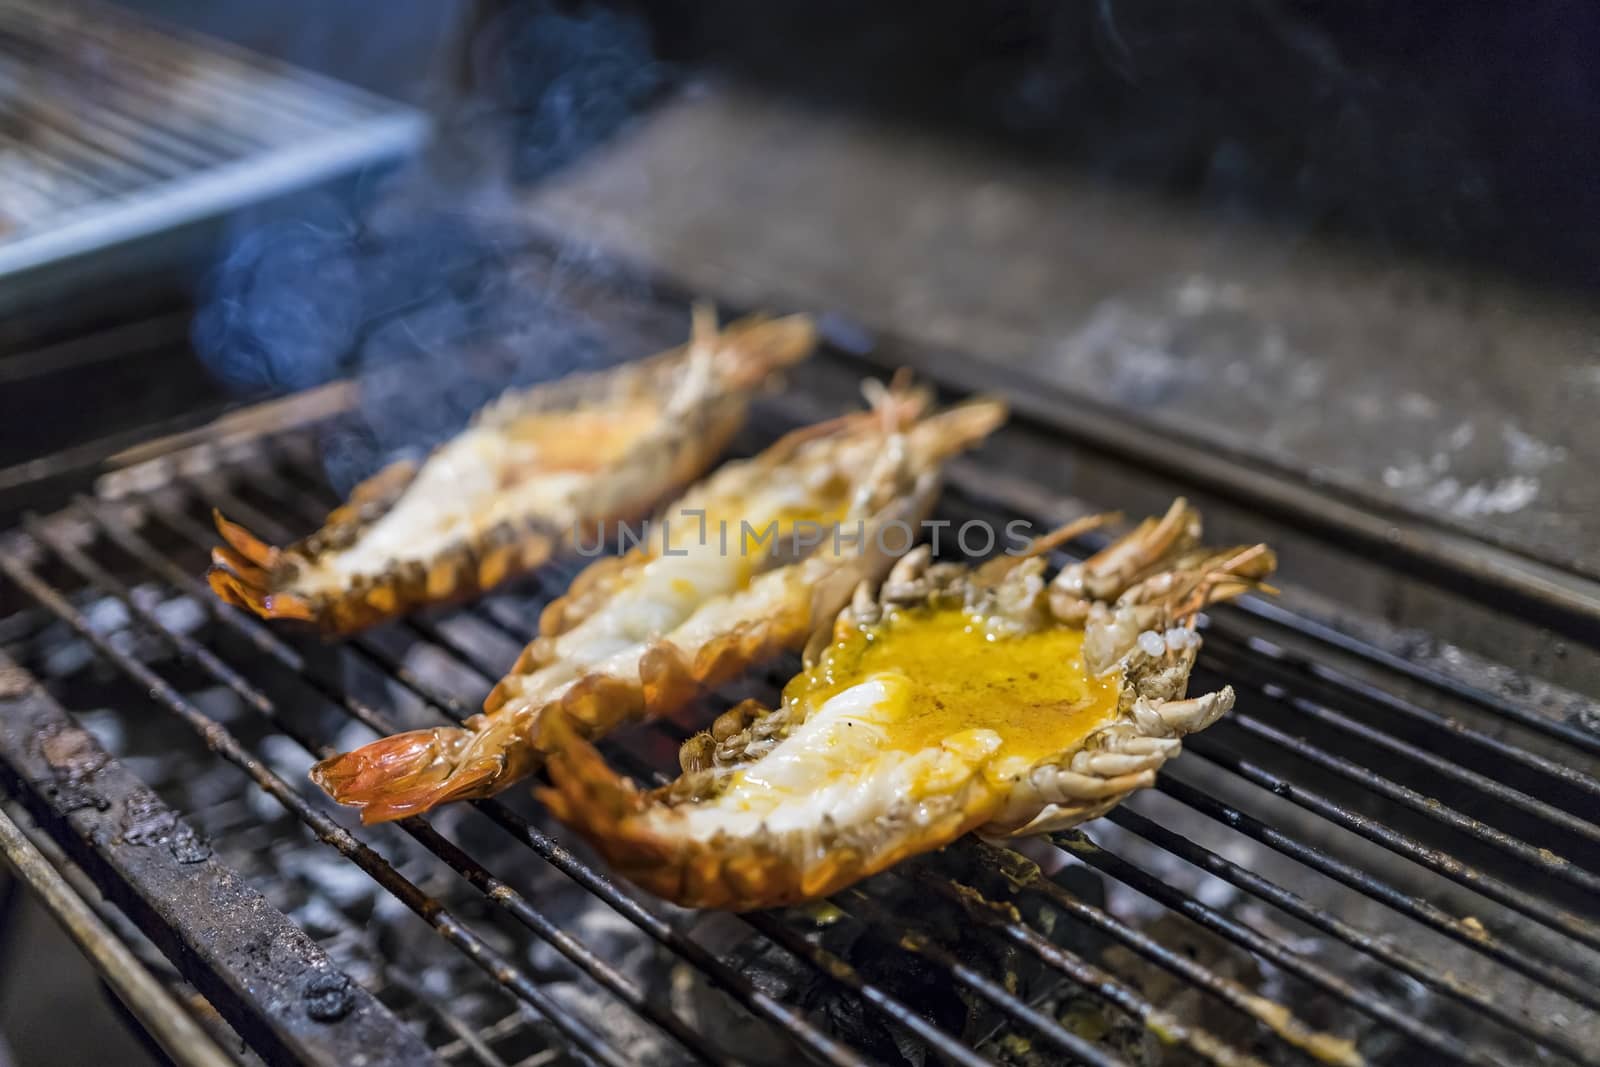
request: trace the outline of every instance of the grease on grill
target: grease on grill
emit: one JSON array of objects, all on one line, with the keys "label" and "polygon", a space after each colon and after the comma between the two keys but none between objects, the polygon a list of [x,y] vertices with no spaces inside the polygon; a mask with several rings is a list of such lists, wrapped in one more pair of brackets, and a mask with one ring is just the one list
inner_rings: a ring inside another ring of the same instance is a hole
[{"label": "grease on grill", "polygon": [[302,995],[307,1015],[318,1022],[334,1022],[348,1014],[354,1006],[354,997],[349,978],[339,972],[325,971],[313,974],[307,981]]},{"label": "grease on grill", "polygon": [[186,865],[203,862],[212,856],[212,850],[209,843],[180,822],[168,842],[169,850],[178,862]]},{"label": "grease on grill", "polygon": [[124,809],[121,838],[125,843],[142,846],[163,843],[169,839],[177,823],[177,817],[152,793],[147,791],[135,794],[127,800]]},{"label": "grease on grill", "polygon": [[[92,743],[87,735],[78,731],[64,731],[48,728],[39,732],[35,742],[57,779],[45,787],[62,811],[69,812],[92,808],[98,811],[106,811],[111,803],[87,783],[105,764],[108,756]],[[28,690],[26,684],[13,689],[0,682],[0,688],[14,696],[21,696]],[[17,669],[7,667],[3,673],[15,673]]]},{"label": "grease on grill", "polygon": [[32,677],[28,672],[16,666],[0,667],[0,699],[14,699],[25,694],[33,684]]}]

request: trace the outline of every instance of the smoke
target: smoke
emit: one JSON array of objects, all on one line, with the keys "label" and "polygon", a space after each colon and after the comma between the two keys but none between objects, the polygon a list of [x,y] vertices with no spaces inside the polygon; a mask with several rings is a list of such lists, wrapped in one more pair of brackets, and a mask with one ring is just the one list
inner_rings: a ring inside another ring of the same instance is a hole
[{"label": "smoke", "polygon": [[475,67],[482,73],[493,119],[504,114],[511,120],[512,181],[530,181],[568,164],[602,138],[623,127],[660,88],[664,70],[654,54],[649,29],[642,19],[624,12],[592,6],[565,13],[543,4],[532,7],[513,6],[479,35]]},{"label": "smoke", "polygon": [[323,195],[298,201],[291,216],[261,222],[238,239],[212,278],[210,292],[194,324],[194,340],[212,372],[227,386],[241,392],[283,392],[310,387],[334,377],[346,352],[356,339],[361,321],[363,281],[355,248],[355,222],[346,207]]},{"label": "smoke", "polygon": [[478,31],[470,46],[468,82],[447,98],[434,148],[392,173],[293,198],[238,218],[202,288],[192,335],[198,352],[215,378],[242,395],[289,392],[350,375],[362,380],[362,400],[356,423],[330,432],[323,445],[329,477],[343,491],[396,454],[424,451],[457,431],[475,409],[508,387],[543,381],[608,361],[601,330],[567,299],[572,285],[587,278],[619,280],[593,249],[574,242],[537,267],[517,251],[528,241],[516,223],[518,190],[567,166],[626,127],[667,81],[668,67],[655,56],[648,27],[640,18],[608,7],[514,4]]}]

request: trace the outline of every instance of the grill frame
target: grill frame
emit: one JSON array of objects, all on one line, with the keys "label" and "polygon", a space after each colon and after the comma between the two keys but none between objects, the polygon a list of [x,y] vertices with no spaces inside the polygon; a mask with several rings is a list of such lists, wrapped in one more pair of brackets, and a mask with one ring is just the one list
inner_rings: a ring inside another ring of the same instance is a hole
[{"label": "grill frame", "polygon": [[[350,1064],[379,1037],[390,1043],[397,1064],[425,1064],[433,1059],[419,1040],[409,1040],[377,1000],[335,969],[324,952],[213,855],[210,846],[135,776],[115,760],[52,699],[9,659],[0,654],[0,672],[13,678],[0,705],[0,780],[43,829],[88,873],[107,898],[128,914],[213,1004],[217,1005],[244,1038],[269,1058],[332,1066]],[[320,1018],[283,1006],[267,1013],[250,1010],[249,980],[308,1004],[319,988],[338,1003],[334,1010],[319,1009]],[[100,943],[113,935],[105,929],[85,936]],[[167,1052],[181,1058],[187,1050],[168,1046]],[[331,988],[307,983],[332,978]]]},{"label": "grill frame", "polygon": [[[0,851],[13,869],[21,871],[48,911],[97,969],[132,1014],[162,1048],[178,1050],[176,1061],[191,1067],[225,1067],[235,1061],[223,1052],[215,1036],[201,1027],[118,936],[61,869],[72,865],[46,837],[29,835],[7,811],[0,811]],[[78,871],[77,877],[92,890],[93,883]]]},{"label": "grill frame", "polygon": [[[1290,676],[1290,682],[1257,680],[1253,672],[1230,672],[1228,677],[1241,687],[1255,689],[1263,700],[1299,701],[1296,710],[1346,733],[1361,724],[1303,693],[1323,688],[1353,701],[1372,701],[1389,711],[1459,735],[1465,743],[1519,753],[1525,770],[1558,779],[1570,775],[1554,760],[1365,682],[1321,658],[1305,656],[1260,634],[1263,625],[1324,645],[1331,634],[1343,650],[1383,670],[1396,672],[1524,727],[1533,727],[1557,743],[1571,740],[1574,727],[1548,720],[1540,712],[1445,676],[1439,685],[1429,671],[1265,601],[1247,600],[1236,609],[1218,610],[1209,620],[1205,661],[1223,651],[1223,658],[1264,657]],[[327,699],[344,705],[347,713],[384,732],[397,725],[382,710],[353,700],[335,681],[326,686],[310,678],[308,665],[289,643],[254,620],[247,619],[209,597],[195,577],[152,546],[142,531],[121,515],[124,502],[83,499],[50,521],[29,521],[15,544],[23,549],[0,558],[0,571],[70,625],[76,612],[34,569],[41,559],[77,572],[82,581],[125,603],[141,628],[162,637],[180,658],[197,665],[268,715],[277,714],[272,701],[252,698],[253,685],[235,672],[212,648],[175,633],[141,610],[115,576],[100,571],[62,531],[74,520],[97,530],[97,535],[163,581],[197,596],[215,621],[287,671],[297,672]],[[1585,998],[1591,1007],[1600,1007],[1595,995],[1554,960],[1536,958],[1515,938],[1499,938],[1384,878],[1345,861],[1227,801],[1207,796],[1185,779],[1164,775],[1158,791],[1247,836],[1288,854],[1335,882],[1378,900],[1507,967],[1565,987],[1569,994]],[[181,456],[161,461],[160,476],[198,501],[217,502],[270,537],[319,518],[320,508],[302,437],[268,437],[245,443],[241,458],[224,457],[222,470],[215,470],[215,452],[191,466]],[[661,944],[720,981],[753,1012],[791,1035],[800,1047],[826,1062],[850,1064],[870,1061],[829,1037],[790,1005],[764,993],[701,946],[621,891],[607,878],[498,800],[473,805],[502,829],[614,907]],[[1435,1053],[1463,1062],[1490,1062],[1482,1052],[1424,1022],[1407,1017],[1371,991],[1353,985],[1315,962],[1300,960],[1294,949],[1253,931],[1184,892],[1166,888],[1152,874],[1115,852],[1084,844],[1091,839],[1077,834],[1059,836],[1056,841],[1091,867],[1169,905],[1171,910],[1248,946],[1359,1011],[1379,1017],[1390,1026],[1424,1039]],[[1471,982],[1429,972],[1426,963],[1405,946],[1395,946],[1302,899],[1291,890],[1242,868],[1196,842],[1159,827],[1146,814],[1124,807],[1108,821],[1139,836],[1165,836],[1171,852],[1226,880],[1249,883],[1251,892],[1321,928],[1325,934],[1390,964],[1417,980],[1433,979],[1445,994],[1560,1045],[1565,1039],[1549,1026],[1519,1019]],[[1185,762],[1198,758],[1217,765],[1345,829],[1432,867],[1442,876],[1482,890],[1485,886],[1527,906],[1519,887],[1495,888],[1502,879],[1341,802],[1327,791],[1290,780],[1274,768],[1223,747],[1205,735],[1191,740]],[[1071,897],[1052,882],[1019,882],[1018,894],[1037,892],[1051,899],[1074,918],[1103,932],[1139,955],[1236,1008],[1254,1012],[1258,1019],[1275,1019],[1292,1035],[1285,1046],[1316,1044],[1318,1031],[1291,1011],[1284,1024],[1270,1002],[1262,1002],[1244,985],[1184,957],[1105,909]],[[1251,1063],[1248,1051],[1235,1049],[1207,1029],[1167,1018],[1148,997],[1087,959],[1045,939],[1030,927],[999,919],[997,935],[1044,960],[1049,967],[1072,978],[1107,1001],[1162,1029],[1203,1058],[1222,1063]],[[971,1063],[974,1055],[922,1017],[910,1005],[842,959],[807,941],[779,916],[762,914],[743,919],[757,932],[790,949],[831,980],[853,990],[872,1007],[928,1042],[931,1048],[952,1062]],[[949,475],[951,493],[964,513],[1025,517],[1042,525],[1060,518],[1075,505],[1042,494],[1036,487],[974,459],[955,464]],[[979,998],[991,1002],[1020,1025],[1029,1027],[1062,1053],[1097,1063],[1121,1062],[1086,1045],[1080,1038],[1005,992],[992,978],[952,955],[945,946],[901,932],[914,939],[909,947]],[[435,854],[517,922],[558,941],[561,933],[542,921],[538,908],[461,851],[456,844],[422,820],[405,831]],[[470,701],[415,676],[364,637],[353,642],[356,653],[386,670],[397,683],[431,705],[443,721],[456,721],[475,710]],[[410,635],[473,669],[490,684],[496,667],[488,663],[473,664],[473,649],[460,647],[430,619],[414,619],[398,624]],[[915,867],[909,877],[932,880],[930,889],[960,902],[976,922],[995,924],[1006,903],[987,900],[969,887],[945,883]],[[200,547],[212,540],[209,531],[192,516],[151,498],[146,517]],[[1312,759],[1325,752],[1317,743],[1296,738],[1242,711],[1233,720],[1259,739]],[[518,642],[530,635],[531,618],[509,617],[492,598],[464,610]],[[229,745],[192,705],[186,711],[182,694],[158,692],[156,699],[229,754]],[[320,815],[291,790],[287,798],[301,816],[341,851],[362,847],[326,818],[305,818]],[[772,404],[774,419],[763,421],[768,429],[826,414],[816,401],[793,397]],[[1425,803],[1433,798],[1421,797],[1422,807],[1459,833],[1495,848],[1492,828]],[[226,482],[232,475],[284,506],[283,517],[270,516],[240,498]],[[892,917],[875,916],[873,899],[846,893],[840,903],[845,911],[892,930],[901,924]],[[76,630],[122,670],[129,671],[103,637],[97,639],[80,617]],[[1338,771],[1365,788],[1385,780],[1365,768],[1341,766]],[[577,945],[566,945],[567,957],[594,976],[602,973]],[[1571,929],[1592,945],[1598,936],[1594,923],[1573,916]],[[1555,874],[1548,861],[1513,848],[1511,858]],[[624,751],[619,754],[639,776],[653,776],[657,769]],[[1561,924],[1567,922],[1533,898],[1534,918]],[[1566,1040],[1566,1053],[1580,1062],[1594,1062],[1594,1054]],[[859,372],[860,360],[834,350],[827,358]],[[28,793],[36,779],[17,774],[9,785]],[[1596,786],[1591,777],[1564,785],[1592,793]],[[566,1035],[583,1046],[593,1040],[580,1029]],[[518,990],[535,1004],[543,1003],[536,988]],[[674,1027],[670,1012],[657,1012],[670,1033]],[[502,970],[496,977],[517,984],[514,973]],[[642,1012],[656,1010],[640,998],[634,999]],[[1411,759],[1418,753],[1396,748],[1394,753]],[[711,1063],[726,1058],[708,1050]],[[503,962],[488,957],[491,971]],[[454,920],[445,913],[447,931]],[[320,742],[307,738],[314,751]],[[697,1050],[693,1037],[686,1047]]]}]

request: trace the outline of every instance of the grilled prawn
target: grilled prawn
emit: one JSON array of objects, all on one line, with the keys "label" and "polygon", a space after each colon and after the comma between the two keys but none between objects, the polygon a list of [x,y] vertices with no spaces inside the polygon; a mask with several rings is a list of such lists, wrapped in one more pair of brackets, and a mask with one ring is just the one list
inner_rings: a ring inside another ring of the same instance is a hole
[{"label": "grilled prawn", "polygon": [[625,721],[676,711],[704,689],[724,683],[784,650],[797,650],[845,605],[859,582],[879,579],[914,542],[913,528],[932,510],[942,461],[981,440],[1005,419],[1004,406],[984,399],[929,415],[926,393],[901,386],[873,391],[874,409],[799,430],[752,459],[728,464],[668,508],[649,539],[624,556],[603,559],[589,566],[541,617],[541,632],[466,727],[420,730],[388,737],[316,765],[311,777],[338,801],[361,807],[364,821],[376,822],[418,813],[445,801],[491,795],[536,769],[544,757],[537,743],[539,720],[554,709],[565,715],[583,737],[596,738]]},{"label": "grilled prawn", "polygon": [[468,597],[545,562],[577,533],[607,522],[636,519],[708,468],[743,420],[751,390],[771,372],[808,356],[816,336],[809,318],[746,318],[720,331],[709,308],[697,308],[690,342],[645,361],[507,394],[481,411],[468,428],[432,453],[424,463],[396,462],[359,486],[318,532],[286,548],[272,547],[218,513],[215,521],[225,544],[214,549],[208,580],[221,599],[265,617],[310,621],[331,633],[349,633],[426,604]]},{"label": "grilled prawn", "polygon": [[1100,553],[1045,580],[1042,550],[1108,518],[1093,517],[1034,542],[1033,553],[998,558],[974,569],[930,562],[925,549],[901,559],[875,594],[864,584],[773,710],[747,700],[683,745],[681,778],[649,793],[614,775],[567,717],[549,715],[541,725],[552,788],[539,792],[555,813],[590,839],[622,873],[650,891],[683,905],[744,910],[815,899],[973,831],[1000,838],[1063,828],[1103,814],[1136,788],[1148,787],[1185,734],[1205,728],[1232,706],[1231,688],[1185,700],[1186,683],[1198,646],[1193,619],[1205,605],[1259,586],[1275,565],[1266,546],[1201,549],[1199,515],[1180,499],[1162,519],[1151,519]]}]

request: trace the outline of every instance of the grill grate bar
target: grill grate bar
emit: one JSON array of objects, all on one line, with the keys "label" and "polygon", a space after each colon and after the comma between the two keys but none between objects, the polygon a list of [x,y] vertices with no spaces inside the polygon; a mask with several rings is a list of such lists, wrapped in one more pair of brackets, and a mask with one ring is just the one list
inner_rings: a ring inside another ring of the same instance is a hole
[{"label": "grill grate bar", "polygon": [[[1474,686],[1434,668],[1411,661],[1260,598],[1246,596],[1230,605],[1231,609],[1360,658],[1387,671],[1425,685],[1492,714],[1596,756],[1600,756],[1600,735],[1584,728],[1550,718]],[[1388,706],[1390,701],[1405,703],[1328,665],[1307,660],[1297,664],[1302,670],[1358,696],[1373,699]],[[1545,769],[1555,773],[1573,770],[1551,762]],[[1498,740],[1480,734],[1490,746]],[[1510,745],[1512,751],[1526,751]]]},{"label": "grill grate bar", "polygon": [[[193,135],[197,118],[210,117],[171,93],[150,93],[146,80],[118,78],[117,94],[105,100],[82,101],[69,113],[44,98],[29,102],[27,114],[50,124],[61,136],[102,149],[114,148],[120,153],[115,158],[157,180],[173,180],[195,169],[223,162],[231,155],[263,149],[269,144],[215,130],[207,141]],[[152,126],[137,110],[142,95],[145,108],[160,108],[170,127]],[[146,183],[135,182],[130,189]]]},{"label": "grill grate bar", "polygon": [[108,985],[174,1062],[189,1067],[227,1067],[232,1061],[194,1017],[183,1009],[165,984],[106,923],[63,873],[48,859],[4,810],[0,810],[0,856],[4,857],[54,919],[87,957],[103,970]]},{"label": "grill grate bar", "polygon": [[[722,1053],[674,1014],[661,1008],[633,983],[585,945],[568,935],[512,888],[439,833],[425,819],[407,820],[405,828],[415,839],[518,921],[548,943],[638,1014],[653,1023],[703,1060],[715,1064],[732,1064],[736,1062]],[[334,750],[322,746],[317,751],[322,757],[335,754]]]},{"label": "grill grate bar", "polygon": [[[1231,720],[1248,731],[1269,738],[1303,758],[1434,820],[1494,847],[1530,865],[1593,892],[1600,892],[1600,879],[1548,848],[1535,848],[1519,838],[1465,816],[1453,808],[1299,738],[1291,738],[1252,715],[1240,714]],[[1281,686],[1253,678],[1238,657],[1225,653],[1220,660],[1234,665],[1232,676],[1243,679],[1239,684],[1304,718],[1328,725],[1348,735],[1407,758],[1441,776],[1466,785],[1506,805],[1540,817],[1576,835],[1592,839],[1600,838],[1600,827],[1491,778],[1311,700],[1299,697]]]},{"label": "grill grate bar", "polygon": [[[1206,1030],[1191,1027],[1157,1007],[1121,980],[1057,945],[1016,919],[1013,908],[984,898],[976,889],[922,868],[912,876],[966,912],[1050,966],[1140,1020],[1145,1025],[1212,1062],[1230,1066],[1260,1062],[1219,1041]],[[1289,1043],[1305,1049],[1316,1036],[1293,1019],[1271,1027]]]},{"label": "grill grate bar", "polygon": [[795,957],[804,961],[836,983],[854,992],[879,1011],[919,1037],[947,1061],[971,1067],[986,1067],[990,1062],[927,1021],[906,1005],[862,976],[847,962],[801,936],[771,914],[756,912],[741,917],[751,926]]},{"label": "grill grate bar", "polygon": [[[3,656],[10,697],[0,715],[1,775],[9,792],[96,886],[164,956],[166,961],[222,1014],[232,1032],[273,1063],[346,1064],[381,1041],[396,1065],[434,1062],[422,1040],[404,1030],[376,998],[381,990],[353,988],[318,943],[214,856],[208,842],[68,714],[28,669]],[[340,1019],[329,1019],[311,1008],[328,993],[338,996]],[[219,760],[213,768],[230,777],[234,768]],[[112,641],[129,634],[118,626]],[[264,1011],[263,992],[272,998]]]},{"label": "grill grate bar", "polygon": [[1578,768],[1561,763],[1402,698],[1387,691],[1254,635],[1240,637],[1214,621],[1208,633],[1208,647],[1219,651],[1223,647],[1233,651],[1236,659],[1259,665],[1264,662],[1305,675],[1362,702],[1468,741],[1504,759],[1545,775],[1567,786],[1600,798],[1600,780]]},{"label": "grill grate bar", "polygon": [[1518,1012],[1506,1009],[1490,994],[1450,973],[1408,955],[1384,939],[1369,935],[1286,889],[1167,828],[1124,805],[1108,814],[1107,819],[1214,875],[1405,974],[1469,1005],[1538,1043],[1557,1049],[1574,1061],[1596,1063],[1592,1052],[1573,1043],[1560,1031]]},{"label": "grill grate bar", "polygon": [[[823,1060],[845,1067],[859,1067],[866,1062],[819,1030],[803,1016],[755,988],[746,979],[616,889],[612,883],[498,801],[482,800],[471,803],[505,830],[592,893],[662,945],[689,962],[755,1014],[775,1024]],[[213,616],[250,637],[262,648],[346,708],[363,723],[385,734],[398,728],[378,711],[356,700],[309,668],[300,657],[263,627],[220,602],[203,585],[167,560],[121,523],[111,518],[97,502],[83,501],[119,545],[207,605]],[[199,548],[208,548],[212,541],[209,531],[182,513],[154,507],[151,514]],[[382,653],[358,640],[351,647],[382,664]],[[423,692],[412,690],[433,704]],[[258,513],[251,518],[266,519]]]},{"label": "grill grate bar", "polygon": [[[41,150],[40,146],[19,139],[7,131],[0,137],[10,148],[33,164],[35,175],[49,173],[66,183],[67,197],[60,197],[56,189],[46,185],[35,184],[35,188],[69,206],[89,197],[108,197],[120,195],[123,191],[118,185],[108,182],[105,175],[78,167],[79,153],[52,153]],[[55,142],[60,137],[51,131],[43,131],[45,141]]]},{"label": "grill grate bar", "polygon": [[1358,891],[1404,915],[1468,947],[1595,1010],[1600,1010],[1600,994],[1584,979],[1538,959],[1447,912],[1430,901],[1407,894],[1380,879],[1304,843],[1254,817],[1222,803],[1171,774],[1158,779],[1156,788],[1174,799],[1348,887]]},{"label": "grill grate bar", "polygon": [[[18,102],[13,122],[48,125],[56,136],[67,139],[103,159],[108,148],[121,154],[111,156],[122,164],[142,170],[149,177],[171,180],[195,166],[216,162],[211,158],[195,156],[194,149],[154,126],[135,121],[124,113],[123,93],[137,93],[147,82],[121,78],[114,67],[103,68],[119,90],[116,96],[95,97],[79,92],[74,98],[72,111],[61,106],[50,92],[35,92]],[[0,47],[14,46],[22,38],[3,31],[9,13],[0,7]],[[169,150],[154,154],[135,142],[141,137],[164,138]],[[50,58],[40,49],[18,49],[26,60],[43,61]],[[163,103],[179,104],[170,94]]]},{"label": "grill grate bar", "polygon": [[[1188,747],[1241,777],[1425,867],[1591,947],[1600,945],[1600,932],[1591,924],[1521,889],[1465,863],[1446,851],[1431,847],[1372,818],[1344,807],[1325,795],[1292,782],[1243,757],[1213,739],[1198,737],[1190,739]],[[1299,749],[1311,747],[1266,724],[1235,714],[1239,726],[1299,754]]]},{"label": "grill grate bar", "polygon": [[[1133,952],[1260,1023],[1288,1043],[1302,1049],[1328,1040],[1292,1013],[1258,995],[1241,984],[1164,945],[1121,920],[1103,908],[1085,902],[1042,873],[1037,865],[1014,851],[981,843],[978,851],[1020,891],[1037,893],[1084,925],[1112,937]],[[921,870],[918,874],[981,921],[996,922],[996,916],[1005,913],[1005,936],[1015,939],[1008,905],[987,900],[970,888]],[[1139,996],[1135,1012],[1152,1012],[1156,1006]],[[1121,990],[1095,982],[1089,986],[1122,995]],[[1059,968],[1063,962],[1052,958],[1046,961]],[[1053,954],[1062,951],[1052,944]],[[1163,1028],[1173,1025],[1163,1019]]]},{"label": "grill grate bar", "polygon": [[[177,167],[166,166],[175,175],[191,169],[213,165],[226,159],[229,150],[247,151],[261,146],[245,137],[216,133],[211,143],[194,134],[192,127],[173,122],[183,105],[177,97],[169,95],[154,102],[171,109],[168,113],[169,127],[154,126],[141,121],[137,110],[128,106],[130,95],[120,92],[110,98],[81,107],[73,114],[80,124],[96,126],[101,134],[139,158],[154,160],[164,157]],[[141,82],[130,82],[127,88],[136,92]]]},{"label": "grill grate bar", "polygon": [[1381,996],[1363,991],[1328,969],[1176,889],[1132,863],[1098,845],[1079,829],[1049,833],[1050,840],[1063,851],[1251,952],[1435,1050],[1482,1067],[1497,1067],[1493,1059],[1433,1026],[1422,1022]]},{"label": "grill grate bar", "polygon": [[170,631],[144,606],[136,602],[126,584],[113,576],[79,549],[51,531],[32,514],[23,516],[23,526],[36,541],[46,546],[93,586],[109,594],[124,604],[131,613],[166,639],[181,656],[192,660],[237,694],[249,705],[262,714],[271,715],[276,713],[272,701],[208,649],[184,634]]},{"label": "grill grate bar", "polygon": [[[675,1016],[653,1005],[638,987],[532,907],[527,900],[431,827],[425,818],[402,820],[401,828],[507,912],[633,1009],[711,1063],[729,1062]],[[135,616],[170,643],[179,654],[201,665],[203,669],[319,758],[334,755],[336,750],[318,744],[284,722],[270,699],[193,639],[171,630],[152,613],[134,600],[128,587],[84,555],[80,550],[56,537],[31,518],[24,519],[25,528],[95,586],[117,598]],[[365,707],[366,714],[356,716],[368,725],[386,733],[396,732],[399,724]]]},{"label": "grill grate bar", "polygon": [[[445,1010],[430,996],[407,978],[393,973],[385,973],[385,984],[401,989],[416,1003],[422,1005],[429,1015],[456,1036],[451,1043],[437,1050],[440,1059],[448,1060],[461,1053],[452,1054],[449,1050],[454,1046],[471,1053],[482,1067],[506,1067],[503,1060],[492,1051],[484,1037],[463,1020]],[[520,1011],[514,1011],[507,1017],[520,1027],[526,1019]]]},{"label": "grill grate bar", "polygon": [[[1444,777],[1466,785],[1506,805],[1540,817],[1576,835],[1600,841],[1600,827],[1506,785],[1315,702],[1294,696],[1284,688],[1251,678],[1247,670],[1236,670],[1241,661],[1231,655],[1224,655],[1223,662],[1237,665],[1233,677],[1243,678],[1242,685],[1304,716],[1408,759]],[[1296,754],[1453,829],[1458,830],[1587,891],[1600,894],[1600,879],[1549,848],[1540,848],[1466,816],[1455,809],[1360,766],[1294,739]],[[1250,715],[1240,715],[1233,720],[1249,732],[1280,733]]]},{"label": "grill grate bar", "polygon": [[265,149],[290,138],[326,132],[326,122],[313,122],[282,111],[242,88],[216,84],[204,75],[196,82],[172,84],[165,79],[169,73],[135,53],[123,53],[124,68],[113,67],[100,76],[106,87],[116,89],[83,109],[83,121],[115,122],[108,114],[144,129],[158,110],[164,123],[178,120],[174,130],[183,140],[221,160]]},{"label": "grill grate bar", "polygon": [[[1302,758],[1447,826],[1590,892],[1600,895],[1600,879],[1549,848],[1536,848],[1517,837],[1460,813],[1457,809],[1298,738],[1245,713],[1237,713],[1230,722],[1292,751]],[[1542,814],[1541,801],[1455,763],[1307,699],[1290,695],[1284,688],[1250,678],[1247,672],[1237,672],[1244,686],[1309,718],[1407,758],[1436,773],[1480,790],[1482,794],[1533,814]],[[1552,807],[1546,816],[1557,825],[1570,824],[1572,832],[1594,838],[1600,828]],[[1238,663],[1231,656],[1223,661]]]},{"label": "grill grate bar", "polygon": [[[950,973],[964,986],[1015,1020],[1029,1026],[1079,1062],[1095,1067],[1128,1067],[1126,1060],[1068,1030],[1053,1018],[1023,1002],[1002,985],[963,962],[952,953],[917,931],[904,931],[899,938],[901,947],[926,958]],[[835,897],[832,902],[872,923],[890,929],[900,929],[904,925],[859,889],[853,888],[841,894],[848,904]]]},{"label": "grill grate bar", "polygon": [[154,182],[166,180],[176,175],[156,165],[131,160],[108,151],[104,144],[86,136],[58,110],[25,102],[17,120],[25,124],[34,143],[49,151],[49,158],[58,160],[73,174],[113,196],[124,195]]},{"label": "grill grate bar", "polygon": [[246,751],[229,730],[183,697],[169,682],[98,634],[64,597],[22,563],[7,556],[0,556],[0,569],[25,592],[62,621],[128,677],[148,689],[150,698],[188,724],[214,752],[240,769],[327,844],[343,854],[508,989],[540,1013],[560,1033],[560,1039],[610,1067],[627,1067],[629,1061],[610,1043],[549,999],[540,987],[396,869],[377,852],[310,805],[279,776]]}]

